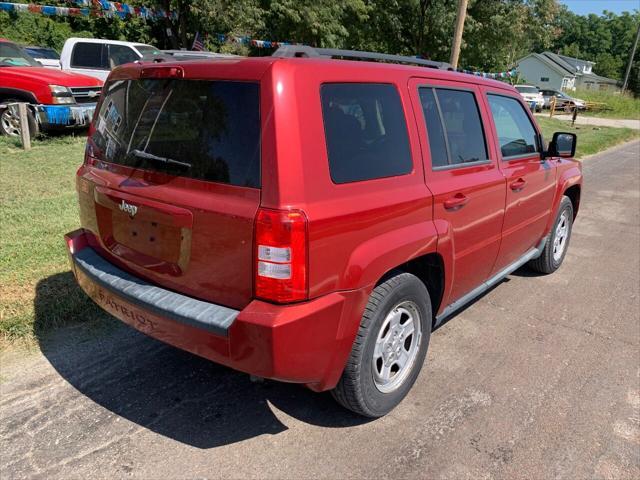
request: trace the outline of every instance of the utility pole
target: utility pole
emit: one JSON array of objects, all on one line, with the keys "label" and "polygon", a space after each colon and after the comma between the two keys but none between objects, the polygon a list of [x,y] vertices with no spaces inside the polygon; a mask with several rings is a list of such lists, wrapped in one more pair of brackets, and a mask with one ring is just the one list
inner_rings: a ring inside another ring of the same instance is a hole
[{"label": "utility pole", "polygon": [[631,52],[626,70],[622,89],[623,93],[626,90],[630,73],[638,43],[640,36],[640,25],[639,23],[634,43]]},{"label": "utility pole", "polygon": [[458,0],[458,9],[456,23],[451,52],[450,63],[455,70],[457,68],[460,51],[463,32],[468,0]]}]

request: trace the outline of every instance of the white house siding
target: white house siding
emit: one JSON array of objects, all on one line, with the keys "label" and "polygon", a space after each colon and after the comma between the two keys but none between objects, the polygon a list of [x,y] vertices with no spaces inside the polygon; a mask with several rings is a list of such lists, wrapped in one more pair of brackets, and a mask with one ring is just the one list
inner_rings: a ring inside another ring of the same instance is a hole
[{"label": "white house siding", "polygon": [[[521,60],[517,66],[517,70],[521,78],[528,84],[534,85],[540,88],[544,88],[560,90],[563,86],[563,79],[564,77],[533,56],[529,56]],[[567,76],[568,82],[567,89],[572,89],[576,87],[573,85],[574,78]],[[548,78],[548,81],[542,81],[541,78]]]}]

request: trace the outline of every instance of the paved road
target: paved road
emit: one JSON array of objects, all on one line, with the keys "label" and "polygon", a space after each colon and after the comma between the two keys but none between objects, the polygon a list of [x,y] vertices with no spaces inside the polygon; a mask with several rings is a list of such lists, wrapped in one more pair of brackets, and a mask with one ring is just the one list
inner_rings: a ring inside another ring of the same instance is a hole
[{"label": "paved road", "polygon": [[531,479],[640,478],[640,142],[586,160],[584,201],[565,264],[558,273],[544,278],[521,270],[436,331],[431,340],[427,364],[410,396],[389,417],[369,422],[356,419],[335,406],[328,395],[317,395],[292,385],[251,383],[247,377],[161,344],[112,321],[98,338],[81,327],[62,332],[57,339],[40,345],[43,354],[3,367],[0,419],[1,475],[3,479],[25,477],[56,478],[172,477],[243,478],[370,478]]},{"label": "paved road", "polygon": [[[608,127],[627,128],[638,130],[640,130],[640,119],[613,119],[609,118],[593,117],[579,114],[575,123],[581,125],[604,126]],[[567,121],[572,121],[572,115],[567,115],[561,114],[559,115],[554,115],[554,118]],[[548,117],[549,115],[547,111],[542,113],[536,114],[536,116]]]}]

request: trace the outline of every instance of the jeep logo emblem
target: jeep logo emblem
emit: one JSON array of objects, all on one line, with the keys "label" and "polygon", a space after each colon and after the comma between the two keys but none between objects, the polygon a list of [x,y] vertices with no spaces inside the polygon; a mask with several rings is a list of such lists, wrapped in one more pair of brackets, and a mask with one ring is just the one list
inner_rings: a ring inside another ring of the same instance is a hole
[{"label": "jeep logo emblem", "polygon": [[136,215],[138,208],[138,207],[127,203],[125,200],[121,200],[123,201],[119,204],[119,209],[124,212],[126,213],[132,218]]}]

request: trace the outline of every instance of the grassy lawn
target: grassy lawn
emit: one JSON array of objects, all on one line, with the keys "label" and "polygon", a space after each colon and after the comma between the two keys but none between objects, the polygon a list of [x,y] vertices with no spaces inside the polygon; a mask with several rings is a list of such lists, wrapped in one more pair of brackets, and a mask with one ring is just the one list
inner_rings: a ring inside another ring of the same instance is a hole
[{"label": "grassy lawn", "polygon": [[77,228],[79,223],[73,174],[82,162],[85,138],[68,136],[36,141],[31,151],[23,152],[15,141],[6,137],[0,137],[0,320],[0,348],[17,341],[29,344],[36,336],[67,323],[94,318],[102,314],[83,294],[76,286],[68,267],[63,238],[64,233]]},{"label": "grassy lawn", "polygon": [[[82,161],[84,142],[82,137],[59,137],[35,141],[32,151],[23,152],[15,140],[0,136],[0,349],[12,345],[34,345],[34,340],[66,324],[84,322],[99,326],[105,323],[94,321],[109,318],[89,300],[77,286],[69,269],[62,235],[76,228],[79,224],[74,179],[74,173]],[[572,128],[567,121],[537,117],[547,139],[556,131],[572,131],[578,134],[578,157],[585,156],[638,136],[638,132],[627,129],[580,127]]]},{"label": "grassy lawn", "polygon": [[590,102],[606,103],[608,109],[601,111],[588,111],[580,113],[583,115],[595,116],[607,118],[636,119],[640,119],[640,98],[635,98],[631,95],[627,94],[615,94],[611,92],[592,90],[578,90],[569,94],[572,96]]},{"label": "grassy lawn", "polygon": [[537,116],[536,120],[541,128],[546,142],[551,139],[554,132],[559,131],[575,133],[578,137],[577,142],[576,158],[581,158],[585,156],[593,154],[620,143],[636,138],[640,137],[640,131],[624,128],[601,127],[582,125],[577,125],[572,127],[570,122],[566,121],[548,118],[548,116]]}]

